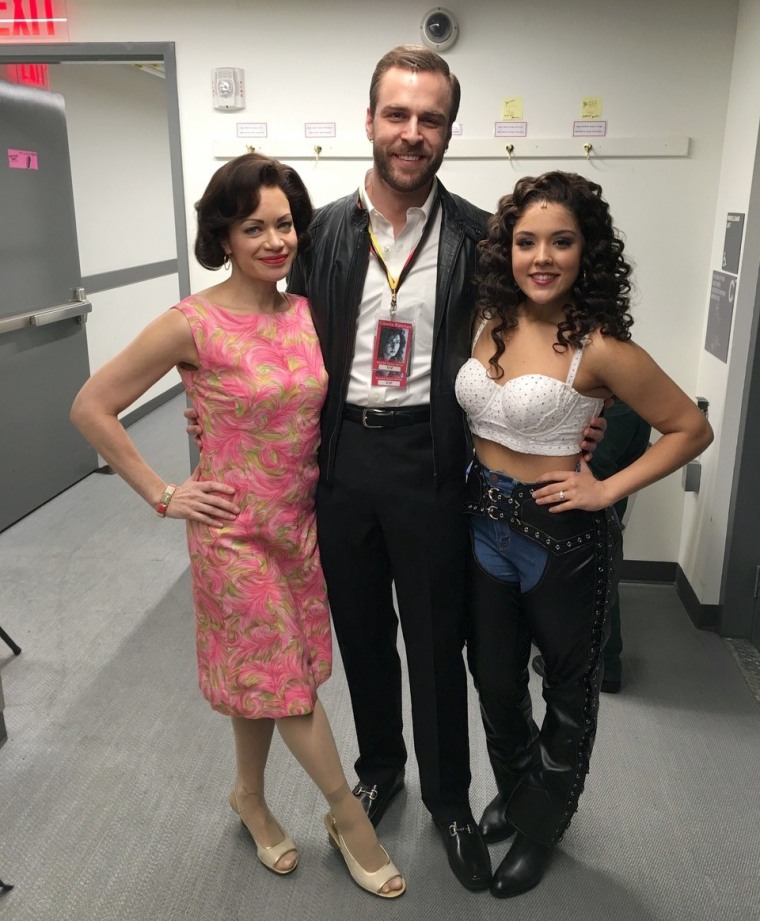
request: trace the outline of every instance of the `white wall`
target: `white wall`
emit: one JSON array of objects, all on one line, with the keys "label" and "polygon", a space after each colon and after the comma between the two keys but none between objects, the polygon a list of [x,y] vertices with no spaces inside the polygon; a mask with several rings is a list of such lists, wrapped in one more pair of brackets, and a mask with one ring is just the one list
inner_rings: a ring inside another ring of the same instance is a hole
[{"label": "white wall", "polygon": [[[130,64],[70,63],[50,66],[51,89],[62,94],[65,100],[81,270],[85,277],[177,258],[169,152],[165,84],[162,79],[142,72]],[[94,306],[86,325],[91,370],[96,371],[157,315],[179,299],[178,276],[173,275],[98,293],[87,292]],[[133,405],[135,409],[180,381],[177,371],[170,372]]]},{"label": "white wall", "polygon": [[[705,487],[700,505],[688,508],[685,517],[680,553],[682,564],[692,586],[704,604],[720,603],[726,532],[748,356],[754,345],[753,331],[757,323],[755,311],[760,263],[760,172],[757,168],[760,119],[760,0],[741,0],[739,12],[730,91],[727,103],[727,121],[710,260],[710,270],[721,270],[726,218],[728,212],[746,213],[744,241],[728,360],[726,364],[703,350],[696,383],[699,390],[711,399],[710,418],[716,432],[716,446],[706,455],[703,476]],[[705,295],[705,312],[709,301],[709,288]]]},{"label": "white wall", "polygon": [[[752,136],[752,125],[739,125],[739,89],[731,84],[748,76],[732,71],[740,1],[662,0],[579,0],[575,3],[485,0],[450,3],[461,23],[460,40],[445,57],[464,85],[460,116],[466,139],[490,138],[504,96],[522,96],[531,138],[567,138],[584,95],[601,95],[610,138],[688,136],[693,140],[687,159],[516,159],[512,161],[448,161],[440,173],[446,185],[489,209],[520,175],[556,168],[576,170],[601,182],[637,267],[636,337],[690,395],[702,393],[712,401],[711,420],[720,434],[727,377],[712,370],[702,350],[709,283],[720,235],[716,223],[725,210],[744,210],[724,187],[734,173],[731,134],[724,137],[728,109],[729,130]],[[268,122],[269,140],[252,144],[276,156],[293,145],[305,121],[336,121],[339,144],[362,141],[368,82],[376,59],[395,44],[419,39],[419,22],[430,3],[393,0],[378,5],[335,0],[329,6],[301,0],[275,5],[259,0],[204,2],[133,0],[128,6],[115,0],[68,0],[71,41],[172,41],[176,43],[184,168],[189,227],[194,225],[193,205],[219,161],[212,156],[218,141],[242,153],[245,142],[235,140],[236,121]],[[702,493],[684,495],[678,473],[641,494],[625,540],[628,559],[681,560],[704,602],[712,602],[714,562],[706,551],[706,533],[718,544],[726,535],[712,524],[714,462],[719,453],[732,465],[732,447],[722,440],[706,453]],[[357,186],[369,161],[297,162],[318,205]],[[210,70],[223,65],[244,68],[249,105],[241,113],[218,113],[210,105]],[[749,97],[758,77],[751,50],[760,36],[756,0],[743,0],[737,53],[750,77],[743,91]],[[209,284],[208,273],[193,269],[193,287]],[[742,172],[751,171],[749,155],[742,152]]]}]

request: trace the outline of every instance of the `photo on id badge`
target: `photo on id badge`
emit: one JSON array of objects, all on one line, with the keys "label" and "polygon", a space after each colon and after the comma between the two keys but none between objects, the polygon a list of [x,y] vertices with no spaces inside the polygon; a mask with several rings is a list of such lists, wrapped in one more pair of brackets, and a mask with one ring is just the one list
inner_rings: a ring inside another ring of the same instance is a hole
[{"label": "photo on id badge", "polygon": [[372,385],[407,388],[411,358],[413,323],[403,322],[390,320],[379,320],[374,343],[372,371]]}]

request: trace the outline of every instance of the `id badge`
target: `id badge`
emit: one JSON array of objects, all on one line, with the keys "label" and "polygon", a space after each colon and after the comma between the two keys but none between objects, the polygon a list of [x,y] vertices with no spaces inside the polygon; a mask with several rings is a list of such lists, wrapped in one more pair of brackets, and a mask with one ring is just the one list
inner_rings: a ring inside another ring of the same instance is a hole
[{"label": "id badge", "polygon": [[372,385],[405,389],[408,383],[413,341],[413,323],[379,319],[373,349],[372,376]]}]

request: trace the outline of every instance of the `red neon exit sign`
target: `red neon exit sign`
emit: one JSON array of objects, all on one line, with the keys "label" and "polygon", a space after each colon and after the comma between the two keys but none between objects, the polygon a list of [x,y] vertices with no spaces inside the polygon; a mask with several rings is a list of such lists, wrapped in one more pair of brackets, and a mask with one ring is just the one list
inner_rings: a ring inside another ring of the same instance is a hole
[{"label": "red neon exit sign", "polygon": [[44,89],[50,89],[49,69],[47,64],[30,64],[16,64],[0,65],[0,78],[12,83]]},{"label": "red neon exit sign", "polygon": [[22,42],[68,41],[68,22],[64,0],[0,0],[0,42]]}]

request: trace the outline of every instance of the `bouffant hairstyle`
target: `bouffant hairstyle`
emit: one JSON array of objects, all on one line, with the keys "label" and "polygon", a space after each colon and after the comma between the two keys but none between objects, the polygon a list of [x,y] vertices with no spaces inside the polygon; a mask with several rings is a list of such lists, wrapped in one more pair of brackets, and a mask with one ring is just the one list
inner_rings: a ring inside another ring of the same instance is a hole
[{"label": "bouffant hairstyle", "polygon": [[630,339],[629,329],[633,322],[630,312],[631,267],[623,256],[624,244],[613,225],[608,205],[598,184],[577,174],[555,171],[538,176],[519,179],[512,193],[501,198],[496,212],[488,221],[486,238],[479,243],[480,257],[476,276],[477,294],[476,309],[481,318],[499,318],[492,332],[496,351],[489,361],[497,378],[502,376],[499,359],[504,350],[503,338],[517,325],[518,308],[525,296],[514,280],[512,265],[512,244],[515,225],[529,207],[537,203],[550,203],[563,206],[575,217],[582,235],[582,250],[580,271],[564,309],[565,318],[558,326],[556,349],[579,344],[594,328],[623,342]]},{"label": "bouffant hairstyle", "polygon": [[371,79],[369,95],[369,111],[374,117],[379,93],[379,84],[383,75],[393,67],[414,72],[429,72],[442,74],[449,84],[451,92],[451,105],[448,124],[450,130],[458,112],[461,96],[461,88],[457,77],[452,73],[446,61],[435,52],[421,45],[405,44],[394,48],[383,56],[377,64]]},{"label": "bouffant hairstyle", "polygon": [[260,200],[261,187],[281,189],[289,201],[300,252],[309,246],[310,238],[308,230],[313,214],[311,200],[304,184],[297,172],[287,165],[258,153],[250,153],[231,160],[214,173],[202,197],[196,204],[198,230],[195,245],[195,256],[202,266],[209,269],[219,269],[227,259],[223,246],[232,225],[244,219],[258,208]]}]

